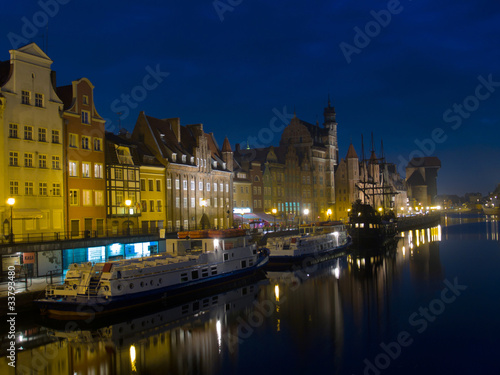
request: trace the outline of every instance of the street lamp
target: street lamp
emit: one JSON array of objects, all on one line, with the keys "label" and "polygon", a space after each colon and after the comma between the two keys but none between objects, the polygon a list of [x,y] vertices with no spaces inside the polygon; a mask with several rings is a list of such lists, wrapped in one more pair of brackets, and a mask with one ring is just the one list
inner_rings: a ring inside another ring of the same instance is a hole
[{"label": "street lamp", "polygon": [[274,232],[276,232],[276,216],[277,210],[278,209],[274,208],[273,207],[272,212],[274,220]]},{"label": "street lamp", "polygon": [[205,208],[207,205],[207,200],[203,199],[201,199],[200,204],[203,208],[202,221],[201,219],[202,225],[202,229],[204,229],[204,218],[203,218],[205,214]]},{"label": "street lamp", "polygon": [[307,224],[307,216],[309,213],[309,209],[305,208],[303,212],[305,216],[305,224]]},{"label": "street lamp", "polygon": [[10,229],[9,242],[12,243],[13,243],[13,206],[15,203],[15,198],[8,198],[7,203],[10,207]]},{"label": "street lamp", "polygon": [[129,219],[130,213],[130,207],[132,203],[133,202],[129,199],[127,199],[126,201],[125,199],[125,204],[127,207],[129,217],[128,215],[127,220],[127,235],[130,235],[130,217]]},{"label": "street lamp", "polygon": [[332,211],[333,210],[329,209],[327,210],[328,220],[329,221],[331,221],[331,217]]}]

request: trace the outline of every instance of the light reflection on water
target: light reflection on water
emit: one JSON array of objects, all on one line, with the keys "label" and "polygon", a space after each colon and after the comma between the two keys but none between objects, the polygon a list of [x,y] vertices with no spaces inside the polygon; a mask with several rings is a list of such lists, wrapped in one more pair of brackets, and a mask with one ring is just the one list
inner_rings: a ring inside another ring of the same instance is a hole
[{"label": "light reflection on water", "polygon": [[[101,374],[144,373],[193,373],[206,374],[305,373],[352,374],[363,373],[365,359],[374,358],[380,350],[379,343],[392,341],[402,329],[412,332],[407,319],[418,307],[427,303],[443,288],[443,280],[447,277],[440,252],[440,242],[453,239],[476,238],[480,240],[498,241],[498,222],[496,218],[454,217],[449,215],[440,226],[403,232],[393,245],[377,251],[354,251],[348,255],[289,272],[268,272],[267,278],[233,290],[204,298],[143,316],[88,330],[52,330],[40,342],[19,352],[18,361],[20,368],[37,370],[48,374],[89,373]],[[386,373],[401,373],[404,363],[419,367],[410,350],[406,362],[395,363]],[[0,364],[9,373],[16,373],[7,367],[3,357]],[[405,373],[413,373],[404,367]]]}]

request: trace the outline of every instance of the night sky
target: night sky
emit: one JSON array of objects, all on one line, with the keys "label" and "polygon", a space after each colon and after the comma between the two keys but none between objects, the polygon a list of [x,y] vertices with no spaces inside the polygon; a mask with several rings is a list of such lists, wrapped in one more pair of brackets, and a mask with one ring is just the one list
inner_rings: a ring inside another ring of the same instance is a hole
[{"label": "night sky", "polygon": [[119,130],[118,112],[122,112],[121,126],[132,130],[140,110],[157,118],[180,117],[182,124],[203,123],[206,132],[214,132],[221,147],[225,135],[234,143],[248,143],[254,147],[277,145],[283,128],[295,111],[299,118],[312,123],[323,122],[323,111],[329,95],[337,113],[340,156],[344,158],[351,140],[361,156],[361,133],[365,140],[365,155],[370,151],[370,132],[374,132],[376,152],[383,138],[386,158],[402,167],[413,156],[437,156],[443,161],[438,180],[438,194],[459,194],[492,191],[500,181],[500,63],[500,3],[493,1],[432,1],[428,0],[382,1],[252,1],[248,0],[194,1],[115,1],[40,0],[10,2],[1,6],[0,60],[8,60],[10,50],[34,40],[53,59],[59,85],[65,85],[78,78],[88,77],[95,86],[96,109],[107,121],[107,129],[115,132]]}]

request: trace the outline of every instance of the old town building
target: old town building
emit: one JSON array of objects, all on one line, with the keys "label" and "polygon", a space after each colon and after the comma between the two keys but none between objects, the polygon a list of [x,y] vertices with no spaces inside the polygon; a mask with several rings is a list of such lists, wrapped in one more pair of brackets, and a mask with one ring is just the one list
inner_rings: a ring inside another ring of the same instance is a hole
[{"label": "old town building", "polygon": [[229,141],[225,139],[223,150],[219,149],[213,133],[204,133],[203,124],[181,125],[179,118],[159,119],[147,115],[141,111],[132,134],[132,139],[145,145],[166,169],[165,176],[166,193],[165,198],[166,220],[166,231],[179,230],[190,230],[203,227],[223,228],[232,227],[232,207],[233,201],[232,180],[233,154],[229,145]]},{"label": "old town building", "polygon": [[[23,237],[40,238],[44,235],[53,237],[55,232],[64,232],[64,213],[65,201],[63,187],[63,123],[60,115],[63,105],[55,90],[55,75],[51,69],[52,61],[34,42],[15,50],[10,50],[10,60],[0,63],[0,125],[2,130],[0,137],[0,172],[2,179],[0,186],[0,201],[2,216],[2,230],[5,239],[11,231],[11,218],[13,223],[12,232],[15,237]],[[14,199],[12,209],[6,203],[9,197]]]},{"label": "old town building", "polygon": [[78,236],[84,231],[86,235],[95,234],[100,235],[104,233],[106,218],[105,194],[106,190],[105,170],[104,135],[105,120],[97,113],[94,103],[94,87],[88,79],[82,78],[67,86],[58,87],[57,92],[64,104],[64,110],[62,114],[64,121],[64,135],[65,185],[64,189],[66,217],[66,226],[73,236]]}]

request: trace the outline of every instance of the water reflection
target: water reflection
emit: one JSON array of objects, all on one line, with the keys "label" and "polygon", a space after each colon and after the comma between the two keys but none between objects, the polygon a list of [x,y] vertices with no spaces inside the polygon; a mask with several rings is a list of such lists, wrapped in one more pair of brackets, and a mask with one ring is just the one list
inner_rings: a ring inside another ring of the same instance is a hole
[{"label": "water reflection", "polygon": [[[128,317],[114,323],[90,329],[79,329],[75,326],[49,330],[50,334],[44,334],[46,328],[38,327],[39,341],[19,352],[17,373],[33,373],[68,374],[178,373],[221,374],[270,372],[310,373],[314,370],[309,359],[321,357],[321,361],[313,361],[322,374],[361,373],[355,368],[371,350],[383,340],[391,339],[401,330],[395,323],[417,307],[414,302],[415,294],[439,290],[445,277],[440,257],[439,244],[445,233],[441,226],[404,232],[388,247],[363,252],[354,250],[348,255],[285,272],[268,272],[267,278],[232,290],[206,297],[134,318]],[[488,231],[486,235],[498,241],[498,221],[490,221],[485,224]],[[405,297],[408,304],[406,311],[403,303]],[[258,361],[248,360],[258,356]]]}]

